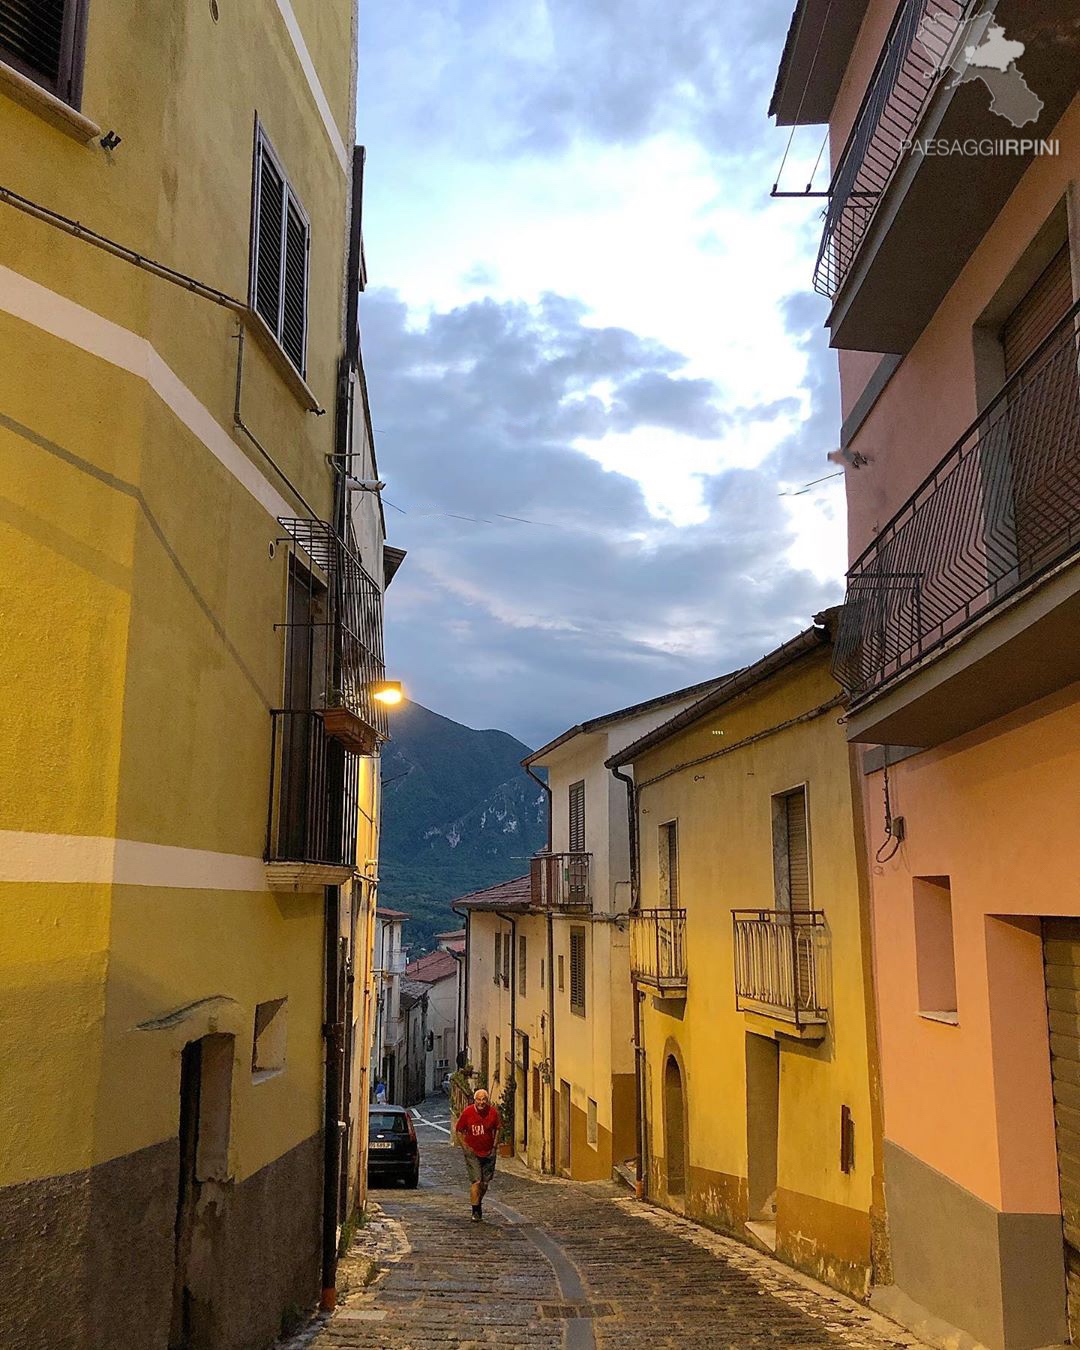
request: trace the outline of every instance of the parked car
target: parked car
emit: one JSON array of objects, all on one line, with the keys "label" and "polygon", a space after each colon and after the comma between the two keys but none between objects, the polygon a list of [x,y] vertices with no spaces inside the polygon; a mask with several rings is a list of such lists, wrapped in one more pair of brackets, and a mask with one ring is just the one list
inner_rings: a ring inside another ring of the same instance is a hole
[{"label": "parked car", "polygon": [[408,1188],[416,1188],[419,1177],[419,1145],[410,1112],[404,1107],[373,1104],[369,1113],[368,1156],[368,1180],[402,1180]]}]

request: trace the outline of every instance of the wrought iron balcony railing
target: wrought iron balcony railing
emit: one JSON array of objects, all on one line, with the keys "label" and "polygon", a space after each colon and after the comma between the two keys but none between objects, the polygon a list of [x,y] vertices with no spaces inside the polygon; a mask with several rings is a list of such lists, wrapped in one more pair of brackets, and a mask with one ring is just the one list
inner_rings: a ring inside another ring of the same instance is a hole
[{"label": "wrought iron balcony railing", "polygon": [[687,989],[686,931],[686,909],[650,909],[632,911],[630,917],[631,971],[637,982],[653,987],[662,993],[681,993]]},{"label": "wrought iron balcony railing", "polygon": [[836,676],[857,703],[1040,576],[1071,557],[1080,545],[1080,389],[1077,303],[911,496],[849,569],[847,595],[833,656]]},{"label": "wrought iron balcony railing", "polygon": [[799,1026],[825,1022],[827,1003],[824,986],[826,930],[822,911],[760,910],[734,910],[733,915],[736,1006],[738,1010],[755,1012]]},{"label": "wrought iron balcony railing", "polygon": [[530,861],[531,901],[534,905],[546,908],[582,910],[592,908],[591,877],[591,853],[541,853],[533,856]]},{"label": "wrought iron balcony railing", "polygon": [[830,183],[830,198],[814,276],[815,290],[832,299],[843,286],[884,193],[904,154],[904,143],[911,140],[944,73],[948,74],[948,61],[978,0],[902,0]]},{"label": "wrought iron balcony railing", "polygon": [[272,726],[271,782],[266,855],[268,863],[304,864],[351,871],[356,863],[359,792],[359,758],[328,734],[319,712],[276,710],[271,712]]},{"label": "wrought iron balcony railing", "polygon": [[308,519],[280,519],[290,538],[325,575],[328,590],[316,621],[284,624],[290,643],[309,648],[314,706],[323,713],[329,731],[357,753],[371,753],[389,734],[386,708],[373,697],[372,688],[384,678],[382,592],[351,546],[327,522]]}]

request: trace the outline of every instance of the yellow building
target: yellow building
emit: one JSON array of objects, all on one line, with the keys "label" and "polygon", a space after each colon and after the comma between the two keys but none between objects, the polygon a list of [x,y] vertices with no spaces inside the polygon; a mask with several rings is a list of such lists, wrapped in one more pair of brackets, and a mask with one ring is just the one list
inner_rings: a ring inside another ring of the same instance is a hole
[{"label": "yellow building", "polygon": [[880,1123],[873,1088],[874,1051],[865,887],[856,850],[858,808],[840,716],[840,691],[830,671],[833,611],[810,629],[720,685],[689,708],[607,760],[610,768],[632,778],[639,866],[631,933],[636,1006],[644,1188],[652,1198],[681,1213],[730,1232],[853,1294],[866,1294],[881,1235]]},{"label": "yellow building", "polygon": [[354,0],[255,0],[136,6],[113,0],[15,7],[25,23],[0,25],[0,604],[2,619],[0,764],[0,1227],[5,1239],[0,1338],[5,1347],[247,1347],[270,1342],[289,1308],[309,1307],[332,1282],[337,1221],[355,1198],[363,1171],[356,1146],[342,1167],[337,1122],[368,1095],[349,1042],[366,1035],[378,810],[376,751],[386,729],[371,688],[382,676],[383,527],[377,492],[347,490],[346,477],[375,478],[354,310],[364,276],[359,211],[362,156],[353,150],[356,20]]},{"label": "yellow building", "polygon": [[605,758],[691,704],[715,684],[715,680],[610,713],[572,727],[522,762],[528,771],[541,770],[547,777],[536,781],[550,798],[550,847],[532,859],[530,876],[464,898],[455,904],[468,918],[468,1046],[473,1065],[499,1099],[513,1081],[514,1149],[531,1168],[582,1180],[606,1179],[635,1156],[633,1021],[629,964],[630,859],[629,824],[622,786],[605,770]]}]

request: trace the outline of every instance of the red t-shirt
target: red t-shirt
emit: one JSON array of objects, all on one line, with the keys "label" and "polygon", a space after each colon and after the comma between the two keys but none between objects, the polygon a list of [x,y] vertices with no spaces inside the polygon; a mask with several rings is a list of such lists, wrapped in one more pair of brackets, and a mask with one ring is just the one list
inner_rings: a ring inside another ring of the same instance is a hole
[{"label": "red t-shirt", "polygon": [[462,1112],[457,1121],[455,1128],[467,1147],[479,1157],[487,1157],[494,1151],[501,1122],[498,1111],[493,1105],[489,1105],[486,1113],[482,1115],[473,1104],[469,1104]]}]

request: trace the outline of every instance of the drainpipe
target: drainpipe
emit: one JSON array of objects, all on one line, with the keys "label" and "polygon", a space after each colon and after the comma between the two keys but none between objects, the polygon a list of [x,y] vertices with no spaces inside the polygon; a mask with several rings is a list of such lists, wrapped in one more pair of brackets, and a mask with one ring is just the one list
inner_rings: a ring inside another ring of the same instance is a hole
[{"label": "drainpipe", "polygon": [[[648,1177],[645,1162],[645,1054],[641,1031],[641,995],[636,977],[632,974],[633,1025],[635,1064],[635,1165],[636,1173],[635,1192],[638,1199],[646,1199],[648,1194]],[[639,844],[636,795],[634,779],[614,765],[611,770],[613,776],[623,782],[626,788],[631,892],[631,912],[636,911],[640,904]]]},{"label": "drainpipe", "polygon": [[321,1308],[331,1312],[336,1305],[339,1182],[341,1159],[341,1132],[342,1076],[344,1052],[344,1028],[341,1020],[338,928],[340,923],[339,888],[326,886],[324,897],[324,1020],[323,1033],[326,1045],[324,1124],[324,1162]]},{"label": "drainpipe", "polygon": [[[556,1175],[555,1106],[556,1097],[555,1050],[555,982],[552,915],[549,908],[547,915],[548,1031],[550,1074],[548,1088],[548,1116],[551,1139],[544,1170],[552,1175]],[[527,774],[535,781],[548,798],[547,851],[551,853],[553,833],[552,806],[552,791],[549,784],[535,774],[528,763],[523,761],[522,766]]]},{"label": "drainpipe", "polygon": [[511,1000],[510,1025],[510,1046],[511,1082],[515,1084],[513,1103],[513,1117],[511,1121],[510,1145],[513,1152],[516,1133],[516,1114],[517,1110],[516,1089],[516,1010],[517,966],[518,947],[517,943],[516,920],[514,916],[496,911],[498,917],[508,921],[511,926],[511,960],[510,964],[511,978],[510,994]]}]

